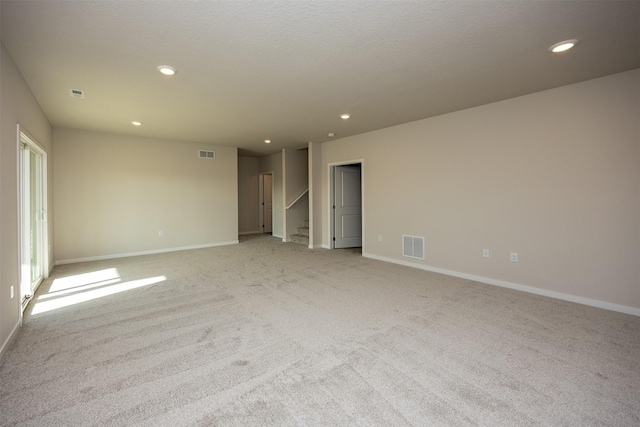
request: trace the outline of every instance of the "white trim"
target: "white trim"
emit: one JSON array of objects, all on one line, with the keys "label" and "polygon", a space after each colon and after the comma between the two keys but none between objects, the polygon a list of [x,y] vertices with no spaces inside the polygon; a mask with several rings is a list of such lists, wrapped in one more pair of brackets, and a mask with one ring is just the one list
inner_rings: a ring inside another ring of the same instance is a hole
[{"label": "white trim", "polygon": [[277,238],[284,239],[282,235],[279,235],[272,233],[272,236]]},{"label": "white trim", "polygon": [[334,249],[334,243],[332,234],[334,230],[334,224],[333,211],[332,207],[334,202],[334,179],[333,168],[337,166],[360,164],[361,186],[361,209],[362,217],[361,232],[362,238],[361,247],[364,254],[365,248],[365,181],[364,177],[365,169],[364,159],[357,159],[353,160],[328,163],[328,177],[329,181],[328,190],[328,218],[329,222],[328,233],[328,249]]},{"label": "white trim", "polygon": [[[14,297],[17,301],[17,305],[19,314],[18,319],[18,324],[21,325],[23,315],[22,302],[22,226],[22,193],[21,189],[22,181],[21,149],[20,124],[17,124],[16,143],[16,155],[15,159],[16,169],[16,210],[17,228],[18,234],[15,242],[15,246],[17,257],[17,283],[13,284],[14,288]],[[3,353],[5,348],[12,336],[12,332],[0,349],[0,360],[2,359]]]},{"label": "white trim", "polygon": [[258,230],[253,230],[255,231],[251,231],[239,232],[238,234],[239,236],[246,235],[256,234],[260,234],[262,233]]},{"label": "white trim", "polygon": [[41,201],[44,218],[41,228],[41,252],[40,256],[42,260],[41,272],[42,276],[40,280],[32,290],[29,282],[30,294],[34,295],[43,281],[48,278],[53,267],[50,262],[49,235],[48,182],[48,153],[38,142],[35,138],[30,135],[18,122],[16,126],[17,149],[16,153],[17,177],[17,215],[19,235],[17,241],[18,265],[18,291],[21,317],[25,306],[22,305],[22,288],[23,284],[22,269],[22,207],[23,209],[21,185],[23,181],[22,176],[23,170],[23,166],[21,162],[21,145],[24,137],[25,144],[34,152],[41,156]]},{"label": "white trim", "polygon": [[307,145],[307,159],[308,177],[307,175],[309,193],[308,202],[308,210],[309,232],[309,248],[312,249],[314,248],[314,213],[314,205],[313,201],[314,191],[313,192],[314,179],[313,174],[314,170],[313,166],[314,148],[313,142],[309,141]]},{"label": "white trim", "polygon": [[17,323],[5,341],[0,349],[0,362],[1,362],[6,353],[7,349],[10,344],[16,337],[19,330],[22,325],[22,315],[21,315]]},{"label": "white trim", "polygon": [[580,304],[640,317],[640,308],[631,307],[607,302],[563,293],[505,281],[444,269],[386,257],[363,252],[362,256],[368,258],[392,263],[461,278],[492,285],[529,293]]},{"label": "white trim", "polygon": [[271,192],[272,214],[272,219],[271,232],[273,232],[273,207],[275,192],[274,179],[275,175],[275,171],[266,171],[264,172],[259,172],[258,175],[259,179],[258,183],[259,187],[258,189],[259,201],[259,212],[258,225],[259,233],[264,233],[264,194],[264,175],[271,175]]},{"label": "white trim", "polygon": [[[286,166],[285,151],[284,147],[281,151],[281,164],[282,186],[282,225],[282,233],[285,235],[281,237],[283,242],[288,242],[287,220],[286,199],[287,190],[286,179]],[[273,234],[273,228],[272,231]]]},{"label": "white trim", "polygon": [[61,260],[56,261],[55,264],[60,265],[83,262],[103,260],[138,256],[180,251],[206,248],[230,245],[239,243],[239,240],[225,242],[215,243],[169,248],[154,250],[108,255],[80,258]]}]

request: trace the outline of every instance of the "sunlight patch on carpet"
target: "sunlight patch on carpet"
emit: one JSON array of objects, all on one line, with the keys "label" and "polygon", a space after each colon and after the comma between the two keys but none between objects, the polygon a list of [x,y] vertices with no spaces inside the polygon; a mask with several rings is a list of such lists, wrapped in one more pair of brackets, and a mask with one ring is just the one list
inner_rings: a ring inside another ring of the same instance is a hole
[{"label": "sunlight patch on carpet", "polygon": [[106,281],[120,278],[119,271],[115,268],[110,268],[87,273],[81,274],[55,279],[50,287],[49,292],[55,292]]},{"label": "sunlight patch on carpet", "polygon": [[[104,297],[158,283],[167,280],[165,276],[153,277],[109,285],[100,287],[99,289],[93,289],[67,296],[63,296],[53,299],[48,299],[41,297],[38,298],[31,314],[35,315],[93,300]],[[98,283],[87,285],[91,288],[95,286],[99,286]],[[104,286],[104,281],[99,283]],[[80,282],[76,282],[81,287]],[[79,275],[83,277],[88,275]]]}]

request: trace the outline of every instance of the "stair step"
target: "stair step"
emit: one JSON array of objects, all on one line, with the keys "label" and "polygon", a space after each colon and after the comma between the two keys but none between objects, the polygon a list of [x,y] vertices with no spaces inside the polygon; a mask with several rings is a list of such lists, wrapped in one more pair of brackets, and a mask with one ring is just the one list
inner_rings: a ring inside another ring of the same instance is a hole
[{"label": "stair step", "polygon": [[309,220],[305,220],[302,227],[297,227],[297,233],[289,235],[289,240],[292,242],[304,245],[308,247],[309,243]]},{"label": "stair step", "polygon": [[290,237],[290,241],[296,243],[307,246],[309,245],[309,238],[307,235],[297,234],[293,234],[288,237]]}]

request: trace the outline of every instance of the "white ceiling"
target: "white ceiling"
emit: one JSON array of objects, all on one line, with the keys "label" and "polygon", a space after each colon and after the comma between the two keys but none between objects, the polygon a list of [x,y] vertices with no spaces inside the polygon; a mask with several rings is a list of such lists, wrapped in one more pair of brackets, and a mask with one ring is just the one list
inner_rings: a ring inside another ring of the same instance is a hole
[{"label": "white ceiling", "polygon": [[[266,155],[287,147],[300,148],[310,141],[324,142],[332,131],[339,138],[640,67],[640,1],[433,1],[325,0],[305,1],[1,1],[1,38],[53,126],[235,146],[245,155]],[[575,49],[555,56],[546,50],[552,44],[571,37],[581,40]],[[163,63],[177,67],[178,73],[172,77],[162,76],[155,68]],[[86,100],[71,99],[69,89],[85,90]],[[344,111],[353,115],[347,122],[338,117]],[[138,119],[145,124],[137,129],[129,121]]]}]

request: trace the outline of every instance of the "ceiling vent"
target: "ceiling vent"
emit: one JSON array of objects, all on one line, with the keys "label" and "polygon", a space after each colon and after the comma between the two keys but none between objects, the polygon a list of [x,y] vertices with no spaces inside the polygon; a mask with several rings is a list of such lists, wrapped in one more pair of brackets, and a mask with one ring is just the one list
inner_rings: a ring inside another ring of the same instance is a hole
[{"label": "ceiling vent", "polygon": [[76,89],[70,89],[70,96],[73,98],[81,99],[85,99],[85,95],[84,91]]},{"label": "ceiling vent", "polygon": [[425,244],[424,237],[420,237],[403,235],[403,256],[413,258],[421,259],[425,259]]},{"label": "ceiling vent", "polygon": [[199,152],[198,157],[201,158],[211,159],[215,159],[215,152],[213,151],[199,150]]}]

